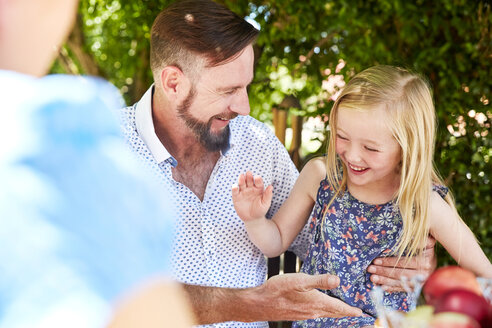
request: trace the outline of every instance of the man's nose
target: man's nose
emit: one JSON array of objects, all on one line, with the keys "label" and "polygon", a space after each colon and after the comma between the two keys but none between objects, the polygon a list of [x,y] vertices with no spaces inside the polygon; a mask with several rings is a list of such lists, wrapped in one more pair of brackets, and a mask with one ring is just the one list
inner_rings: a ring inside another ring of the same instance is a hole
[{"label": "man's nose", "polygon": [[248,115],[250,112],[250,108],[248,94],[246,88],[239,90],[233,98],[231,105],[229,106],[230,110],[240,115]]}]

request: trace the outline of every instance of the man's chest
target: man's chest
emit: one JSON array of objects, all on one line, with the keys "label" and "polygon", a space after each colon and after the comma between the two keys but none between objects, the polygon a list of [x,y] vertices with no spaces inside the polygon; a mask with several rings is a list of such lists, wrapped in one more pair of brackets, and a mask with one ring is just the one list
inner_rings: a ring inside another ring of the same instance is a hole
[{"label": "man's chest", "polygon": [[172,177],[176,182],[180,183],[188,188],[192,192],[202,201],[203,201],[208,182],[215,166],[215,162],[204,161],[204,162],[194,164],[193,166],[189,164],[177,167],[172,169]]}]

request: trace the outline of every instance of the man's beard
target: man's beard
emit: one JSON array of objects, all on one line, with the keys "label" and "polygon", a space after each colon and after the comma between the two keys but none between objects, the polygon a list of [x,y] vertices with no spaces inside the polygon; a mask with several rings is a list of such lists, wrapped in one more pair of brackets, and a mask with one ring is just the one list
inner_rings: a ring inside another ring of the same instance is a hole
[{"label": "man's beard", "polygon": [[[193,132],[200,143],[209,151],[213,152],[229,148],[230,130],[229,124],[218,133],[213,133],[211,130],[211,125],[214,118],[223,117],[226,115],[216,115],[209,119],[208,123],[201,122],[192,116],[189,111],[191,104],[195,98],[196,92],[195,88],[193,86],[186,98],[177,109],[178,115]],[[236,118],[237,114],[234,114],[230,119]]]}]

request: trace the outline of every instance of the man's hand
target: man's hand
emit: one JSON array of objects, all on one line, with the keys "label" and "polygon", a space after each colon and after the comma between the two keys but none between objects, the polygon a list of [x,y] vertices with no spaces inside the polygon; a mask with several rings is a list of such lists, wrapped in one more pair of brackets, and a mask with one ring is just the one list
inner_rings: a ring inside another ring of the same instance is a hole
[{"label": "man's hand", "polygon": [[322,275],[309,275],[302,273],[290,273],[271,277],[266,283],[250,291],[250,295],[245,298],[251,303],[255,303],[258,312],[247,321],[256,321],[260,318],[266,321],[289,321],[309,319],[321,317],[329,317],[362,316],[362,311],[358,308],[350,306],[338,299],[328,296],[317,289],[331,289],[336,287],[340,284],[338,277],[326,274]]},{"label": "man's hand", "polygon": [[388,257],[376,258],[368,268],[368,272],[372,274],[370,279],[374,284],[382,286],[385,291],[392,292],[405,291],[402,285],[401,277],[406,277],[409,279],[418,275],[422,275],[426,279],[435,269],[437,265],[436,257],[434,252],[435,240],[433,237],[429,236],[426,248],[420,256],[412,257],[413,258],[402,257],[399,259],[396,257]]}]

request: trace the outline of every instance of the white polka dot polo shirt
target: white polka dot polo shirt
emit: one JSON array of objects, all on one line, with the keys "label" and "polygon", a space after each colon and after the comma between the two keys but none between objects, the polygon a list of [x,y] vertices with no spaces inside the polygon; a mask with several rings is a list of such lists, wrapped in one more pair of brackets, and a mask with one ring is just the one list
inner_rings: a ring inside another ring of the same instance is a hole
[{"label": "white polka dot polo shirt", "polygon": [[[249,239],[243,223],[236,213],[232,202],[231,189],[240,174],[249,170],[263,178],[265,185],[273,184],[274,190],[272,205],[266,216],[270,218],[287,198],[296,180],[298,173],[286,150],[266,125],[249,116],[239,116],[230,122],[231,133],[229,150],[221,155],[212,172],[202,202],[188,187],[172,179],[172,167],[178,164],[164,147],[155,134],[152,119],[152,86],[137,104],[123,109],[121,115],[123,132],[131,148],[160,179],[164,187],[170,190],[178,213],[175,239],[171,262],[176,279],[184,283],[207,286],[238,288],[255,287],[265,282],[267,268],[266,258]],[[301,258],[305,255],[309,241],[306,226],[291,247]],[[207,326],[211,327],[268,327],[267,322],[248,323],[228,322]]]}]

